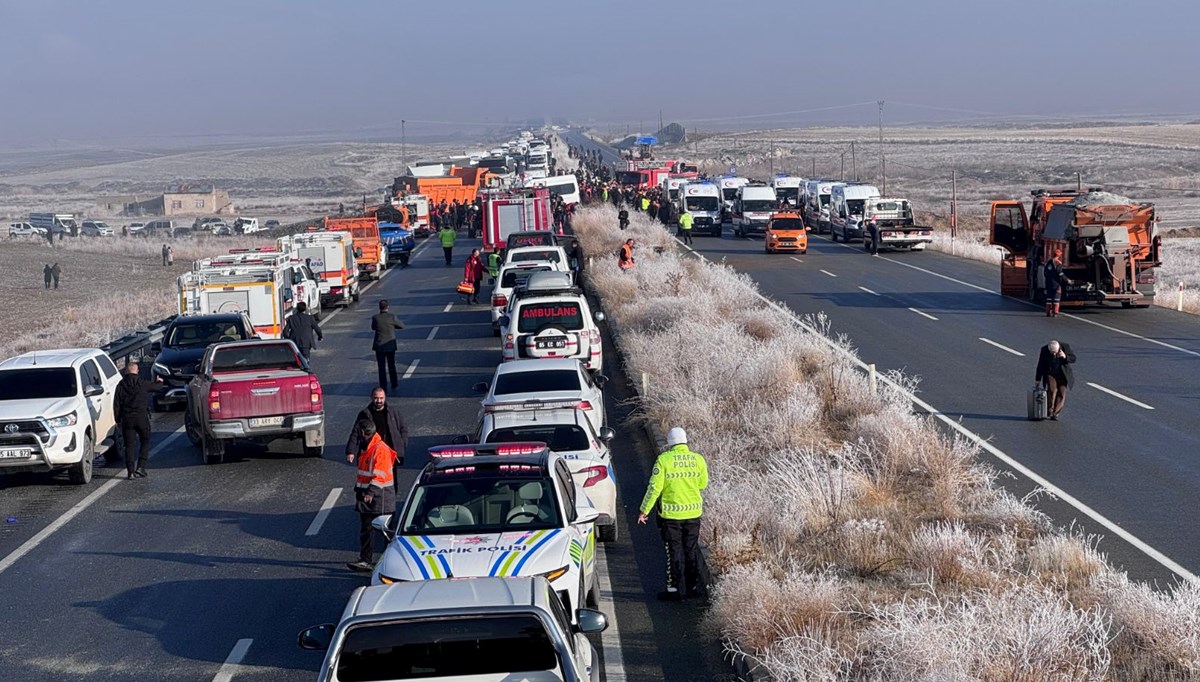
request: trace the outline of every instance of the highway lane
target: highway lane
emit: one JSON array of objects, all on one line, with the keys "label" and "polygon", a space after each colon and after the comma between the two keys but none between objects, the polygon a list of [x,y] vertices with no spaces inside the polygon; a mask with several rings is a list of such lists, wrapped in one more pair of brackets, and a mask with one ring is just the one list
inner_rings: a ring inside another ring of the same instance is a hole
[{"label": "highway lane", "polygon": [[[0,656],[0,678],[28,680],[102,680],[180,679],[289,680],[310,678],[322,656],[296,648],[293,637],[301,627],[338,618],[350,592],[364,580],[343,567],[355,554],[357,520],[352,508],[353,468],[341,457],[345,433],[376,381],[368,319],[382,296],[391,300],[406,323],[398,356],[404,375],[397,400],[413,432],[401,487],[407,487],[426,460],[425,449],[473,429],[478,406],[471,385],[489,378],[499,357],[485,308],[463,306],[452,290],[461,273],[462,247],[452,268],[444,268],[436,248],[414,259],[412,268],[393,271],[363,295],[361,303],[324,322],[326,337],[312,359],[325,388],[329,443],[322,459],[304,458],[296,444],[269,452],[250,446],[235,448],[224,465],[203,466],[198,452],[179,436],[155,453],[148,480],[115,480],[104,495],[0,573],[0,636],[7,644]],[[702,604],[669,605],[646,601],[661,588],[662,549],[653,530],[634,527],[636,507],[654,453],[639,429],[620,428],[628,416],[630,389],[622,377],[608,384],[609,419],[620,431],[613,450],[622,502],[620,541],[603,549],[611,593],[603,602],[619,626],[599,639],[608,679],[708,679],[719,666],[719,648],[698,632]],[[2,482],[0,510],[30,510],[0,542],[0,558],[53,524],[58,516],[107,484],[103,476],[89,486],[76,488],[27,477]],[[155,416],[156,443],[179,428],[178,413]],[[610,348],[609,375],[620,369]]]},{"label": "highway lane", "polygon": [[[801,314],[827,313],[835,333],[847,334],[865,361],[920,377],[920,396],[1038,473],[1194,573],[1200,570],[1200,530],[1182,513],[1200,490],[1200,466],[1191,455],[1200,447],[1200,436],[1194,427],[1195,402],[1200,392],[1200,375],[1194,350],[1200,337],[1200,319],[1164,310],[1085,309],[1052,321],[1029,305],[986,291],[996,286],[997,268],[932,252],[867,256],[856,243],[848,247],[813,235],[807,256],[764,255],[760,239],[736,239],[728,230],[724,239],[696,238],[695,251],[752,276],[765,294]],[[1038,349],[1052,337],[1069,342],[1080,358],[1076,366],[1077,383],[1060,421],[1031,424],[1024,419],[1024,392],[1033,382]],[[1172,580],[1170,571],[1086,518],[1080,518],[1082,529],[1111,536],[1100,547],[1136,578]],[[1064,525],[1081,514],[1064,504],[1041,500],[1037,504]],[[1032,488],[1026,480],[1006,482],[1021,494]]]}]

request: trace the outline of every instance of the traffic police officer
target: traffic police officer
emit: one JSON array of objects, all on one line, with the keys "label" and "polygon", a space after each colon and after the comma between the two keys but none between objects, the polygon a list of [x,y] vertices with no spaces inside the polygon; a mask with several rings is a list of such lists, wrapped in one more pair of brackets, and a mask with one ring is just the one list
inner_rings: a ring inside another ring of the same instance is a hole
[{"label": "traffic police officer", "polygon": [[706,489],[708,482],[707,466],[703,457],[688,448],[686,431],[676,426],[669,430],[667,437],[668,450],[659,455],[654,465],[647,489],[641,504],[638,524],[644,524],[657,502],[659,507],[659,525],[667,552],[668,578],[666,591],[659,594],[660,599],[674,601],[683,599],[686,578],[686,597],[700,596],[701,560],[699,549],[699,535],[702,510],[702,490]]},{"label": "traffic police officer", "polygon": [[692,231],[694,219],[690,211],[684,210],[680,215],[678,220],[679,232],[682,238],[683,243],[687,245],[692,244]]}]

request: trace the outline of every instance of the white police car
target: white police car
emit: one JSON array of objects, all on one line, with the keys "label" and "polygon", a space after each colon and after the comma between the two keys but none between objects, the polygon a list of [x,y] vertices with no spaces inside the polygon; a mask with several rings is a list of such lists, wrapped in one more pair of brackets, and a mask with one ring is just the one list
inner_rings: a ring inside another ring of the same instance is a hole
[{"label": "white police car", "polygon": [[569,613],[596,601],[595,548],[595,522],[600,514],[573,478],[565,461],[543,443],[519,442],[512,443],[442,446],[429,449],[431,462],[424,467],[399,513],[376,518],[375,525],[391,541],[371,577],[372,585],[443,578],[541,576],[548,580]]}]

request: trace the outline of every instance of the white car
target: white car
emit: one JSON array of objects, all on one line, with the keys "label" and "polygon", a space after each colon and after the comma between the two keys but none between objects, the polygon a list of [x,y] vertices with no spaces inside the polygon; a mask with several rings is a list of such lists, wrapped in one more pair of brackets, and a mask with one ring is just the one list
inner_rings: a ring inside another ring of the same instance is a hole
[{"label": "white car", "polygon": [[0,472],[67,470],[71,482],[80,485],[90,483],[96,447],[110,437],[115,429],[114,392],[121,378],[112,360],[99,349],[65,349],[31,352],[0,362]]},{"label": "white car", "polygon": [[35,236],[45,237],[46,229],[40,227],[36,227],[27,222],[21,222],[19,223],[13,223],[9,225],[9,237],[12,238],[16,237]]},{"label": "white car", "polygon": [[551,293],[530,293],[513,301],[499,321],[502,345],[502,363],[520,359],[571,358],[580,360],[588,370],[598,373],[602,370],[603,358],[602,336],[597,324],[605,319],[601,311],[592,312],[586,297],[579,291],[563,291]]},{"label": "white car", "polygon": [[583,410],[571,407],[543,408],[534,406],[526,409],[493,411],[484,413],[474,440],[481,443],[543,442],[565,460],[574,480],[583,490],[600,514],[596,521],[597,539],[602,542],[614,542],[617,538],[616,513],[616,485],[609,445],[616,433],[608,426],[595,430]]},{"label": "white car", "polygon": [[599,682],[600,667],[596,652],[586,633],[601,633],[608,625],[603,613],[590,609],[577,609],[573,626],[550,585],[542,578],[479,578],[446,581],[427,581],[358,588],[353,592],[338,624],[328,623],[305,629],[298,636],[298,645],[305,650],[328,650],[320,669],[317,682],[420,679],[432,681]]},{"label": "white car", "polygon": [[569,263],[564,248],[557,246],[527,246],[507,249],[504,255],[504,264],[527,262],[548,262],[562,265],[562,271],[569,271]]},{"label": "white car", "polygon": [[125,228],[126,233],[131,236],[143,232],[146,226],[146,223],[140,222],[133,222],[126,225]]},{"label": "white car", "polygon": [[111,227],[102,221],[84,220],[81,225],[81,232],[83,236],[92,236],[96,237],[105,236],[113,236],[114,233]]},{"label": "white car", "polygon": [[499,319],[502,317],[513,297],[513,292],[518,288],[524,286],[535,273],[548,272],[568,273],[568,284],[569,275],[566,263],[555,263],[543,261],[524,261],[502,266],[493,287],[491,298],[491,311],[493,334],[499,337]]},{"label": "white car", "polygon": [[598,433],[607,423],[602,387],[609,379],[602,375],[591,375],[578,359],[565,359],[517,360],[501,364],[497,368],[490,383],[481,382],[472,386],[475,392],[485,394],[479,414],[480,418],[489,413],[516,410],[562,408],[580,409],[587,417],[593,430]]},{"label": "white car", "polygon": [[583,489],[575,481],[565,460],[542,443],[508,443],[489,445],[458,445],[430,448],[430,461],[421,472],[399,512],[379,517],[373,523],[390,541],[371,578],[371,585],[443,578],[541,576],[548,580],[569,613],[586,604],[596,604],[595,521],[600,516]]}]

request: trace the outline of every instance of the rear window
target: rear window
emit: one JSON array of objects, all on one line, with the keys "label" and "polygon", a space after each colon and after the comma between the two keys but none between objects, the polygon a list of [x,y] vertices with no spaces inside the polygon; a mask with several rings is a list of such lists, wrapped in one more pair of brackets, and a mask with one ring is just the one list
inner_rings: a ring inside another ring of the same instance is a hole
[{"label": "rear window", "polygon": [[578,302],[565,301],[561,302],[527,304],[518,311],[518,333],[535,333],[544,328],[551,326],[560,327],[567,330],[578,330],[583,328],[583,318],[581,306]]},{"label": "rear window", "polygon": [[242,371],[272,369],[298,369],[302,366],[290,343],[263,343],[222,349],[216,351],[213,361],[213,371]]},{"label": "rear window", "polygon": [[542,622],[534,615],[508,615],[504,616],[452,618],[358,626],[347,631],[337,662],[337,678],[345,682],[367,682],[481,675],[505,676],[514,673],[558,670],[558,660],[554,646]]},{"label": "rear window", "polygon": [[506,270],[501,279],[501,287],[514,288],[525,284],[533,273],[540,272],[550,271],[550,267],[542,266]]},{"label": "rear window", "polygon": [[237,321],[233,320],[228,321],[182,322],[175,324],[168,332],[165,345],[169,347],[204,347],[222,341],[244,340],[246,336],[242,331]]},{"label": "rear window", "polygon": [[508,248],[513,248],[535,246],[554,246],[554,239],[552,233],[548,232],[540,232],[533,234],[516,234],[508,236],[507,245]]},{"label": "rear window", "polygon": [[501,395],[553,391],[577,391],[581,389],[578,371],[572,370],[541,370],[535,371],[510,373],[502,374],[497,377],[494,391],[494,395]]},{"label": "rear window", "polygon": [[556,263],[560,263],[560,256],[558,250],[541,250],[518,253],[512,253],[509,262],[516,263],[516,262],[545,261]]},{"label": "rear window", "polygon": [[0,371],[0,401],[10,400],[61,398],[76,396],[77,382],[75,369],[63,368],[18,369]]},{"label": "rear window", "polygon": [[543,442],[552,450],[556,452],[581,451],[589,449],[590,445],[589,438],[582,428],[576,425],[531,425],[518,427],[496,429],[487,435],[487,443],[524,442]]}]

